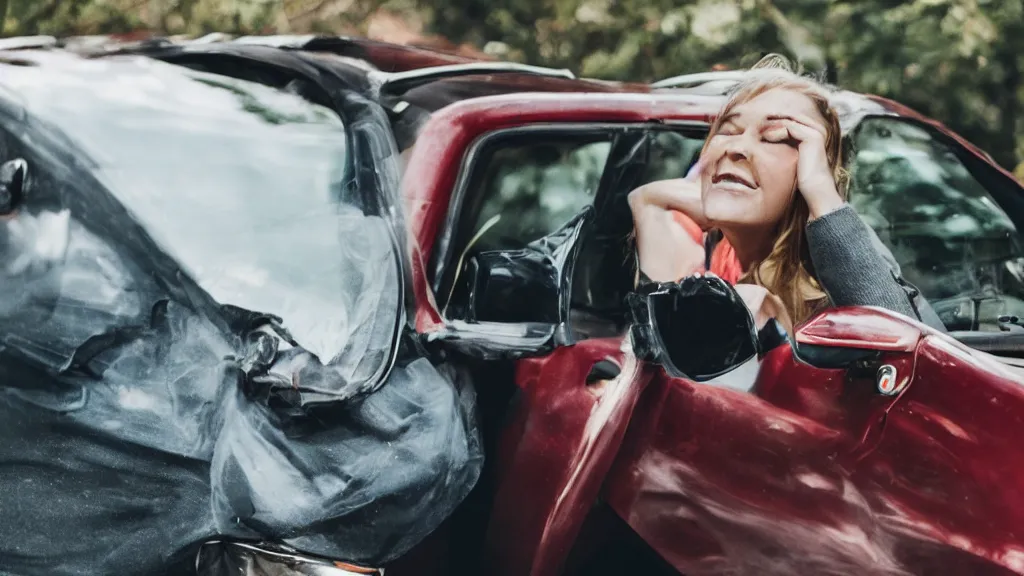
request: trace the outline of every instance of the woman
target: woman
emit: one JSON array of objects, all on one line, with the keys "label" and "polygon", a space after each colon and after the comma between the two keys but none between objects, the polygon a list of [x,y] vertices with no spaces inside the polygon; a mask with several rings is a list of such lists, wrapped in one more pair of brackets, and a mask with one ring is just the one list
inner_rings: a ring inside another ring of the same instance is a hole
[{"label": "woman", "polygon": [[[636,230],[640,272],[651,281],[675,281],[707,266],[734,284],[762,322],[775,315],[788,330],[828,306],[878,306],[915,318],[942,330],[942,323],[913,287],[903,281],[892,255],[845,201],[845,177],[841,157],[841,132],[838,116],[829,103],[829,90],[812,80],[792,73],[784,59],[773,55],[757,65],[751,79],[737,88],[712,125],[693,178],[655,182],[631,192],[630,199]],[[697,240],[700,231],[706,231],[704,247]],[[708,243],[721,237],[713,249]],[[730,279],[730,263],[735,270]]]}]

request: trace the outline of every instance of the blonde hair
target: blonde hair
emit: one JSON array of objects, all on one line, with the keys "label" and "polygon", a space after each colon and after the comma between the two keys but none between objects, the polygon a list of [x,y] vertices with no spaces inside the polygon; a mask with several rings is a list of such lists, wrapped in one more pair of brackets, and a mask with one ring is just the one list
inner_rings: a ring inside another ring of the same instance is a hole
[{"label": "blonde hair", "polygon": [[[816,279],[810,259],[805,229],[809,216],[809,209],[802,195],[798,191],[778,225],[773,246],[766,257],[754,263],[738,281],[760,285],[780,298],[794,324],[799,324],[828,305],[828,297]],[[824,119],[827,134],[825,143],[827,159],[841,196],[845,200],[847,175],[843,167],[841,151],[841,130],[838,115],[829,102],[831,89],[815,79],[800,74],[785,57],[774,54],[765,57],[752,68],[751,78],[737,86],[711,126],[708,137],[701,152],[702,157],[712,137],[720,129],[723,118],[736,106],[749,101],[766,92],[775,89],[791,91],[808,97]]]}]

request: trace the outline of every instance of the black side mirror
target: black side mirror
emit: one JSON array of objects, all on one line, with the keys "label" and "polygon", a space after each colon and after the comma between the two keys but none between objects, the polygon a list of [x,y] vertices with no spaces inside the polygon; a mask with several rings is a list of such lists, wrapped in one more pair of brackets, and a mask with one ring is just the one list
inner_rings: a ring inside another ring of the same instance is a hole
[{"label": "black side mirror", "polygon": [[27,179],[28,166],[25,160],[19,158],[0,164],[0,215],[12,214],[24,201],[25,184]]},{"label": "black side mirror", "polygon": [[468,258],[454,290],[447,309],[448,316],[469,322],[528,323],[559,325],[568,320],[572,276],[582,237],[593,221],[594,209],[588,206],[560,229],[518,250],[500,250],[479,252]]},{"label": "black side mirror", "polygon": [[685,278],[679,283],[648,284],[628,296],[627,301],[633,322],[632,333],[634,349],[639,358],[661,364],[670,375],[704,381],[720,376],[788,341],[788,336],[779,323],[772,319],[758,332],[753,317],[740,296],[728,283],[712,274]]}]

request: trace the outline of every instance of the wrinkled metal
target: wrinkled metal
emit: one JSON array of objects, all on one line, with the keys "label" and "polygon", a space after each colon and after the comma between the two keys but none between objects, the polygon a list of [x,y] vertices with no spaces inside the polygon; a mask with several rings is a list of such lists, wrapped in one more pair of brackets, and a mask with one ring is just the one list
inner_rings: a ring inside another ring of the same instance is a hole
[{"label": "wrinkled metal", "polygon": [[291,550],[265,545],[259,545],[237,542],[226,542],[214,541],[203,544],[197,556],[196,571],[197,576],[384,576],[384,570],[350,565],[302,555]]},{"label": "wrinkled metal", "polygon": [[160,575],[187,571],[200,544],[213,539],[266,541],[321,557],[377,566],[403,554],[439,525],[467,494],[479,475],[482,460],[470,381],[454,367],[430,363],[404,337],[405,307],[398,207],[387,177],[394,169],[371,163],[394,160],[380,118],[371,114],[340,119],[336,112],[274,88],[131,56],[85,60],[60,51],[22,51],[18,57],[29,65],[0,65],[0,162],[23,158],[28,170],[23,206],[0,220],[0,507],[0,573],[22,576],[76,574]]}]

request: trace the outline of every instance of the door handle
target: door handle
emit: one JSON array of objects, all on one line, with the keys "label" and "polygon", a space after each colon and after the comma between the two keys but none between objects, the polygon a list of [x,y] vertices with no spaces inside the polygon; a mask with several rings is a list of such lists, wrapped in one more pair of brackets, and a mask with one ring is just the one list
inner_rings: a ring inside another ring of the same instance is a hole
[{"label": "door handle", "polygon": [[592,367],[586,379],[586,384],[591,385],[599,381],[613,379],[617,377],[621,374],[621,367],[611,359],[605,358],[595,363]]}]

